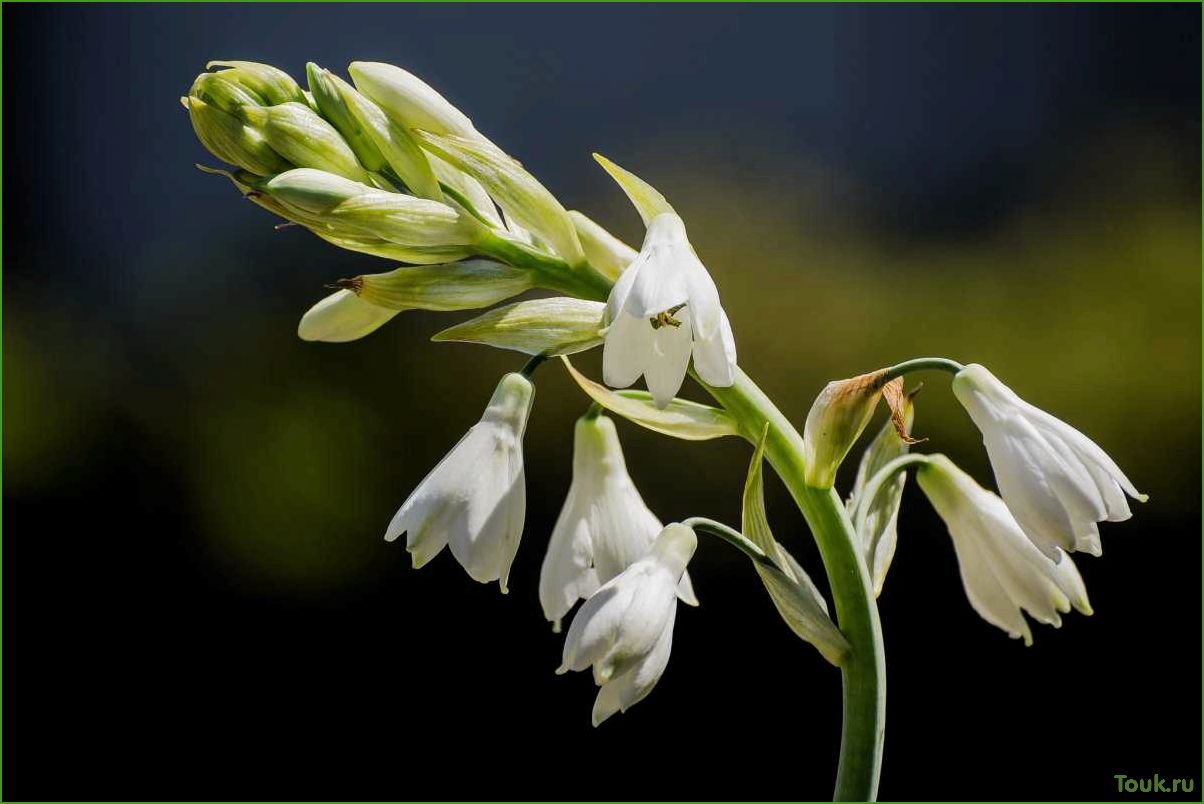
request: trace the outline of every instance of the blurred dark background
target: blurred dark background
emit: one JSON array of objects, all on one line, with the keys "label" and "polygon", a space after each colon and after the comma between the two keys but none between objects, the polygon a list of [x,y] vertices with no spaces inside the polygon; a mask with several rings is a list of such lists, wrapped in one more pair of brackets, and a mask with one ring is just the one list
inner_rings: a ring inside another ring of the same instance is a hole
[{"label": "blurred dark background", "polygon": [[[564,200],[638,245],[640,220],[588,154],[597,149],[656,183],[682,213],[732,315],[743,365],[799,424],[822,382],[928,353],[985,363],[1022,395],[1092,435],[1152,498],[1128,523],[1103,526],[1104,556],[1078,560],[1097,614],[1067,616],[1061,631],[1034,625],[1034,647],[1011,641],[970,610],[945,529],[909,485],[896,559],[881,600],[891,684],[882,798],[1096,799],[1118,797],[1114,775],[1200,778],[1200,236],[1200,6],[825,6],[271,5],[3,7],[7,135],[4,139],[3,498],[9,533],[4,576],[6,799],[828,798],[840,732],[840,676],[779,622],[754,573],[726,546],[704,541],[691,569],[703,607],[680,613],[669,671],[649,699],[595,731],[588,723],[594,691],[587,674],[554,677],[562,642],[542,620],[535,591],[543,547],[568,485],[570,425],[586,403],[556,365],[543,368],[526,449],[531,510],[508,596],[470,581],[447,553],[420,572],[380,536],[398,504],[478,415],[499,374],[522,364],[513,354],[426,340],[459,316],[409,312],[360,343],[316,346],[296,339],[295,322],[330,280],[389,267],[288,230],[192,163],[210,164],[177,100],[210,58],[259,59],[301,76],[307,59],[341,71],[354,59],[394,61],[432,82]],[[631,470],[651,507],[667,520],[701,513],[735,523],[749,448],[735,441],[682,444],[619,424]],[[991,475],[977,435],[937,375],[918,399],[917,432],[987,483]],[[776,533],[822,583],[818,554],[777,481],[767,491]],[[597,376],[598,354],[578,361]]]}]

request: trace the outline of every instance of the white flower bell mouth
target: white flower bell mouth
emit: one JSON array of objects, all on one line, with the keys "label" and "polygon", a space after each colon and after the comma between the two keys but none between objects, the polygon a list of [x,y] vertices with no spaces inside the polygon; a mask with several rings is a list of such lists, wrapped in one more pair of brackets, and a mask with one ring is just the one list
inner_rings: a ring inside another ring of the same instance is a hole
[{"label": "white flower bell mouth", "polygon": [[1059,549],[1057,560],[1048,558],[1027,538],[1002,500],[978,484],[943,455],[932,455],[917,473],[917,481],[947,526],[954,545],[966,594],[977,613],[990,623],[1031,645],[1033,636],[1022,610],[1039,622],[1057,627],[1061,625],[1060,613],[1069,612],[1072,606],[1086,616],[1092,613],[1083,582],[1071,558]]},{"label": "white flower bell mouth", "polygon": [[733,384],[736,365],[736,348],[729,320],[721,305],[716,286],[687,239],[684,223],[675,213],[661,213],[650,221],[641,251],[617,280],[608,300],[606,317],[609,327],[605,339],[603,366],[604,382],[613,387],[628,387],[643,375],[656,405],[664,408],[681,388],[692,354],[695,367],[702,381],[720,388]]},{"label": "white flower bell mouth", "polygon": [[657,537],[649,553],[596,591],[576,614],[565,640],[562,663],[556,673],[584,670],[592,665],[595,682],[600,688],[593,707],[592,722],[595,727],[617,712],[625,711],[648,695],[664,672],[670,656],[677,605],[678,584],[698,543],[693,530],[684,524],[669,524]]},{"label": "white flower bell mouth", "polygon": [[1096,444],[1073,427],[1021,399],[982,365],[970,364],[957,374],[952,383],[953,392],[983,435],[984,444],[996,476],[1002,498],[1026,534],[1048,558],[1056,560],[1061,548],[1069,552],[1082,551],[1098,557],[1102,553],[1097,522],[1127,520],[1132,515],[1125,494],[1144,503],[1146,496],[1139,493],[1113,460]]},{"label": "white flower bell mouth", "polygon": [[[554,527],[541,569],[539,594],[545,616],[558,632],[561,621],[579,598],[588,598],[603,584],[646,555],[663,527],[661,522],[646,505],[629,475],[613,420],[601,414],[579,418],[575,429],[572,483],[563,507]],[[690,605],[698,605],[688,573],[683,573],[678,591],[679,598]]]},{"label": "white flower bell mouth", "polygon": [[483,583],[497,580],[504,594],[507,590],[507,579],[523,531],[526,501],[522,441],[534,394],[534,386],[522,375],[514,373],[503,376],[482,418],[425,478],[396,513],[384,537],[389,542],[405,533],[415,569],[425,565],[449,544],[455,557],[473,579]]}]

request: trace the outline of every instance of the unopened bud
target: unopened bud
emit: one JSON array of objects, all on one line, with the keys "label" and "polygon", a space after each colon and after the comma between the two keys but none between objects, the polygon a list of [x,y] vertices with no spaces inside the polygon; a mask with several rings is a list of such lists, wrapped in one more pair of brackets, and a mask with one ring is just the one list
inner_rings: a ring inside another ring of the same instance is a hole
[{"label": "unopened bud", "polygon": [[287,205],[310,215],[323,215],[342,202],[365,193],[379,192],[368,186],[325,171],[309,168],[298,168],[281,173],[262,185],[261,190]]},{"label": "unopened bud", "polygon": [[346,200],[329,210],[324,217],[333,225],[349,228],[406,246],[440,248],[469,245],[475,242],[479,228],[468,216],[443,203],[401,194],[371,191]]},{"label": "unopened bud", "polygon": [[391,120],[380,107],[361,94],[352,86],[337,76],[327,73],[328,80],[358,125],[393,171],[414,195],[435,200],[443,200],[437,178],[427,157],[407,129]]},{"label": "unopened bud", "polygon": [[380,171],[387,163],[383,156],[349,110],[334,82],[335,76],[328,71],[311,62],[306,65],[309,90],[320,113],[343,137],[356,155],[359,161],[368,171]]},{"label": "unopened bud", "polygon": [[306,312],[298,325],[298,336],[305,341],[344,342],[355,340],[369,334],[397,315],[398,310],[379,307],[360,298],[351,290],[343,289],[324,298]]},{"label": "unopened bud", "polygon": [[196,97],[183,98],[189,112],[190,119],[197,137],[206,148],[219,159],[261,176],[269,176],[287,170],[292,166],[271,148],[261,135],[244,125],[241,120]]},{"label": "unopened bud", "polygon": [[270,107],[242,107],[241,114],[248,125],[255,129],[274,150],[297,166],[323,170],[359,181],[369,181],[370,177],[360,164],[355,154],[336,129],[304,103],[290,102]]},{"label": "unopened bud", "polygon": [[451,134],[474,139],[481,137],[468,118],[425,82],[403,69],[392,65],[373,62],[353,62],[348,70],[359,91],[379,105],[392,120],[409,129],[420,129],[438,134]]},{"label": "unopened bud", "polygon": [[439,311],[452,311],[483,308],[531,289],[533,280],[530,272],[488,260],[474,259],[444,265],[407,266],[385,273],[363,275],[349,280],[340,280],[337,284],[355,292],[361,299],[381,307],[398,310],[415,309]]},{"label": "unopened bud", "polygon": [[486,140],[466,138],[454,135],[439,135],[419,130],[415,135],[426,149],[479,181],[508,216],[521,227],[529,231],[548,244],[558,256],[572,266],[582,263],[585,259],[573,222],[555,197],[514,159]]},{"label": "unopened bud", "polygon": [[293,102],[308,104],[308,100],[300,86],[285,72],[269,65],[247,61],[210,61],[206,66],[208,70],[217,67],[229,68],[218,71],[217,76],[246,87],[271,104],[278,104]]},{"label": "unopened bud", "polygon": [[833,485],[836,473],[843,460],[872,417],[885,384],[885,372],[880,370],[852,378],[828,383],[813,403],[806,420],[804,430],[805,481],[810,487],[829,488]]},{"label": "unopened bud", "polygon": [[248,88],[230,81],[215,73],[202,73],[197,77],[188,93],[226,112],[237,116],[242,106],[266,106],[266,101],[256,93]]},{"label": "unopened bud", "polygon": [[569,214],[580,240],[586,258],[592,266],[609,279],[616,280],[637,255],[637,251],[626,244],[581,212],[570,210]]}]

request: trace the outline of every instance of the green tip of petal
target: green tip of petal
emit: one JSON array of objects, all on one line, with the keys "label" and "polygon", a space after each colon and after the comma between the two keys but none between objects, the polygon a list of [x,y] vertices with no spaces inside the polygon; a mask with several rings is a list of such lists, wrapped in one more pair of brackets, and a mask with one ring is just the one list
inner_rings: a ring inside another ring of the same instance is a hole
[{"label": "green tip of petal", "polygon": [[563,675],[569,672],[569,668],[567,664],[562,663],[555,671],[555,675]]},{"label": "green tip of petal", "polygon": [[631,172],[626,170],[598,153],[594,153],[593,157],[621,187],[636,208],[646,226],[658,215],[666,213],[676,213],[672,207],[662,194],[649,184]]}]

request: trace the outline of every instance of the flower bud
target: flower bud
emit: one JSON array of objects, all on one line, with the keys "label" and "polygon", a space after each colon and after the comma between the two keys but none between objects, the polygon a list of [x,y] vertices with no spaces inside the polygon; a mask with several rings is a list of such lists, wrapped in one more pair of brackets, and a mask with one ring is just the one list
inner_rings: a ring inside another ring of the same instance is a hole
[{"label": "flower bud", "polygon": [[269,107],[243,106],[240,114],[248,125],[255,129],[274,150],[297,166],[325,170],[354,180],[368,182],[370,178],[350,147],[335,128],[305,104],[291,102]]},{"label": "flower bud", "polygon": [[349,84],[337,76],[327,73],[330,84],[365,136],[369,138],[386,163],[414,195],[439,201],[443,198],[438,181],[428,159],[408,130],[389,119],[380,107],[360,94]]},{"label": "flower bud", "polygon": [[483,308],[531,289],[532,277],[530,272],[489,260],[475,259],[450,264],[402,267],[385,273],[363,275],[349,280],[341,280],[338,284],[351,290],[364,300],[378,306],[395,310],[416,309],[440,311],[452,311]]},{"label": "flower bud", "polygon": [[545,241],[557,255],[573,267],[586,259],[572,221],[554,196],[515,160],[487,140],[466,138],[454,135],[439,135],[426,131],[417,131],[416,136],[423,147],[479,181],[508,216],[517,224]]},{"label": "flower bud", "polygon": [[281,173],[257,188],[279,201],[310,215],[324,215],[340,203],[365,193],[379,192],[368,186],[325,171],[309,168],[298,168]]},{"label": "flower bud", "polygon": [[251,90],[237,83],[230,81],[215,73],[202,73],[197,77],[189,91],[190,96],[194,96],[228,113],[237,115],[242,106],[262,106],[267,105],[263,98]]},{"label": "flower bud", "polygon": [[420,129],[437,134],[452,134],[467,138],[482,138],[468,118],[425,82],[403,69],[392,65],[374,62],[352,62],[348,70],[359,91],[378,104],[393,121],[409,129]]},{"label": "flower bud", "polygon": [[311,62],[306,65],[309,89],[320,114],[340,133],[354,152],[361,164],[370,171],[379,171],[388,163],[359,123],[355,119],[335,84],[335,75]]},{"label": "flower bud", "polygon": [[601,325],[603,305],[599,302],[564,297],[526,300],[489,311],[475,318],[444,330],[431,337],[434,342],[453,341],[478,343],[533,355],[560,355],[576,353],[596,346],[602,342]]},{"label": "flower bud", "polygon": [[470,245],[475,241],[479,227],[468,216],[443,203],[401,194],[371,190],[337,204],[324,216],[324,220],[337,227],[345,227],[403,245],[428,248],[444,248]]},{"label": "flower bud", "polygon": [[832,488],[838,467],[870,420],[876,408],[884,385],[884,371],[880,370],[852,378],[828,383],[813,403],[805,423],[804,436],[805,482],[810,486],[818,488]]},{"label": "flower bud", "polygon": [[298,325],[298,335],[302,340],[338,343],[352,341],[371,333],[398,314],[399,310],[380,307],[362,299],[350,289],[342,289],[324,298],[306,312]]},{"label": "flower bud", "polygon": [[290,165],[268,145],[262,136],[245,126],[239,119],[196,97],[190,97],[182,99],[188,110],[194,131],[204,147],[218,158],[261,176],[272,175],[289,169]]},{"label": "flower bud", "polygon": [[591,265],[609,279],[616,280],[637,255],[637,251],[621,241],[604,228],[582,213],[571,209],[569,214],[580,240],[585,256]]},{"label": "flower bud", "polygon": [[224,67],[229,69],[219,70],[217,74],[224,79],[239,84],[255,93],[272,105],[293,102],[308,104],[308,100],[301,88],[287,73],[269,65],[246,61],[210,61],[206,66],[208,70],[217,67]]}]

